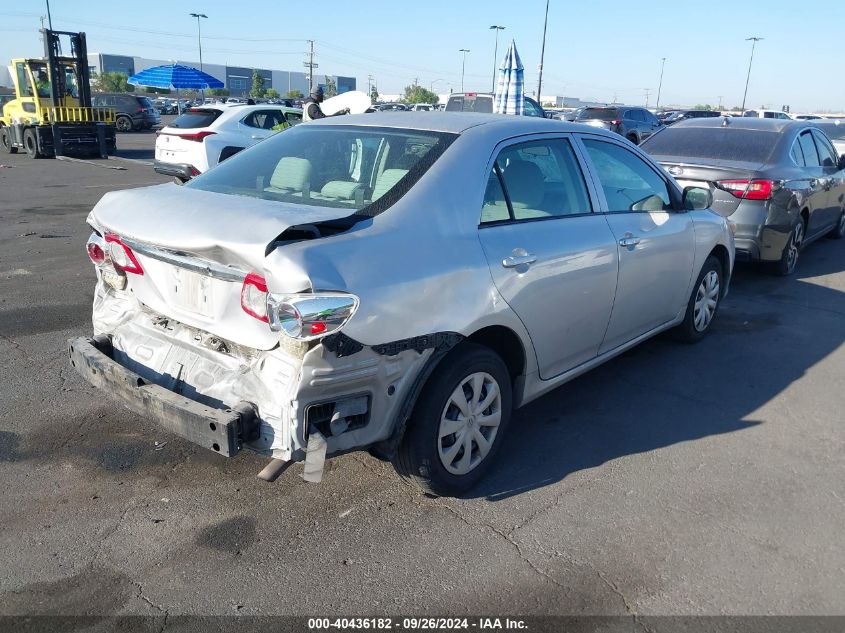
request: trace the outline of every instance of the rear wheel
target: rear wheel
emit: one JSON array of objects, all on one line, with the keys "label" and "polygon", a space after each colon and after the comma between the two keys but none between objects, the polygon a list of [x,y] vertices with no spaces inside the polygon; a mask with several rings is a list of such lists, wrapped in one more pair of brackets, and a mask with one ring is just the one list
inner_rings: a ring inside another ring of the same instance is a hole
[{"label": "rear wheel", "polygon": [[780,260],[773,265],[773,272],[779,276],[786,276],[791,275],[795,271],[801,248],[803,244],[805,233],[805,227],[803,219],[800,216],[789,235]]},{"label": "rear wheel", "polygon": [[29,128],[24,131],[23,140],[24,147],[27,154],[31,159],[41,158],[42,154],[39,152],[36,134],[34,129]]},{"label": "rear wheel", "polygon": [[704,338],[716,316],[721,302],[723,281],[723,270],[720,260],[712,254],[705,262],[698,277],[689,300],[684,320],[674,331],[675,335],[681,340],[692,343],[697,342]]},{"label": "rear wheel", "polygon": [[459,495],[474,486],[489,470],[500,445],[511,414],[511,385],[509,373],[501,358],[490,349],[473,343],[464,342],[442,361],[420,395],[393,463],[400,475],[425,490],[438,495]]},{"label": "rear wheel", "polygon": [[841,214],[840,213],[839,219],[837,224],[826,236],[832,239],[840,239],[845,238],[845,210],[844,208]]},{"label": "rear wheel", "polygon": [[634,134],[628,134],[627,139],[631,142],[636,145],[640,144],[639,143],[637,136]]},{"label": "rear wheel", "polygon": [[133,128],[133,124],[131,118],[124,116],[117,116],[115,123],[117,131],[122,132],[130,132]]},{"label": "rear wheel", "polygon": [[18,148],[13,146],[12,139],[12,131],[6,126],[0,126],[0,147],[5,153],[12,154],[17,154]]}]

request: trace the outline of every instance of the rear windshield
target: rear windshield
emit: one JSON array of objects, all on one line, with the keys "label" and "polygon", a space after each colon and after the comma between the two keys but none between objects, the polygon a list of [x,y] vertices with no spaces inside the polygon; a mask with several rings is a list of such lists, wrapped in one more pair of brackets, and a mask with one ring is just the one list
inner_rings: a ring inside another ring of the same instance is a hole
[{"label": "rear windshield", "polygon": [[135,98],[142,107],[153,107],[153,104],[150,98],[141,96]]},{"label": "rear windshield", "polygon": [[646,139],[641,146],[644,150],[653,155],[743,161],[761,163],[767,162],[771,156],[780,136],[777,132],[762,130],[732,129],[728,127],[712,127],[704,128],[681,126],[669,127]]},{"label": "rear windshield", "polygon": [[388,208],[403,196],[444,152],[458,135],[392,128],[301,125],[288,129],[236,155],[188,183],[185,187],[226,194],[240,195],[312,206],[349,208],[356,214],[373,216]]},{"label": "rear windshield", "polygon": [[609,121],[618,118],[619,112],[617,108],[586,108],[579,113],[576,120],[584,120],[589,119]]},{"label": "rear windshield", "polygon": [[217,109],[192,109],[175,118],[169,125],[171,127],[186,129],[195,128],[202,128],[207,127],[219,117],[222,111]]},{"label": "rear windshield", "polygon": [[493,113],[493,99],[490,95],[465,96],[451,96],[447,102],[446,111],[455,112],[466,112],[489,113]]}]

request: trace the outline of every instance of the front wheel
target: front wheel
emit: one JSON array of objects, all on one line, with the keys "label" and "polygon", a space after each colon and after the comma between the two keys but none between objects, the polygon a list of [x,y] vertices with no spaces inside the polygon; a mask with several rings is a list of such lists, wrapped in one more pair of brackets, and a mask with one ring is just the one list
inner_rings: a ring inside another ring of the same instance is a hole
[{"label": "front wheel", "polygon": [[844,208],[839,217],[837,225],[827,234],[827,237],[834,239],[841,239],[845,238],[845,210]]},{"label": "front wheel", "polygon": [[133,128],[133,124],[131,118],[124,116],[118,116],[115,122],[116,127],[117,131],[122,132],[130,132]]},{"label": "front wheel", "polygon": [[500,445],[510,417],[512,400],[510,376],[502,359],[490,349],[473,343],[464,342],[443,359],[420,395],[393,463],[399,474],[428,492],[448,496],[462,494],[475,485],[489,470]]},{"label": "front wheel", "polygon": [[711,254],[705,262],[698,277],[689,300],[684,320],[680,325],[675,328],[675,333],[680,340],[692,343],[700,341],[707,334],[718,311],[721,302],[723,282],[723,271],[721,261]]}]

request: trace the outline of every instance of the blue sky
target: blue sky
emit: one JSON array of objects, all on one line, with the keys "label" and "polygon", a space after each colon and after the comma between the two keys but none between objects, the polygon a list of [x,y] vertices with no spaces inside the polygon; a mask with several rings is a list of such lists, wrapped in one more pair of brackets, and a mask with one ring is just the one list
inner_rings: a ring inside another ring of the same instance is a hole
[{"label": "blue sky", "polygon": [[[55,29],[87,31],[89,52],[105,52],[165,59],[196,59],[196,22],[187,13],[200,11],[210,17],[203,21],[203,57],[206,62],[301,71],[307,39],[315,39],[320,72],[356,76],[362,87],[372,73],[382,94],[396,93],[416,79],[439,92],[461,89],[461,48],[468,48],[465,80],[466,90],[489,90],[492,86],[494,40],[493,23],[508,27],[501,34],[499,56],[513,38],[526,69],[526,90],[536,91],[545,0],[379,0],[294,2],[190,0],[117,3],[94,0],[51,0],[53,23]],[[718,104],[721,95],[724,108],[741,104],[750,49],[749,35],[765,37],[757,46],[748,97],[749,107],[790,105],[793,111],[845,110],[845,79],[842,42],[845,1],[818,0],[810,7],[794,0],[695,3],[684,0],[608,0],[598,2],[551,0],[542,94],[566,95],[605,102],[616,98],[630,104],[645,103],[645,89],[650,89],[649,105],[655,105],[662,57],[667,57],[660,104]],[[0,5],[0,59],[41,54],[38,17],[46,13],[44,1],[16,1]]]}]

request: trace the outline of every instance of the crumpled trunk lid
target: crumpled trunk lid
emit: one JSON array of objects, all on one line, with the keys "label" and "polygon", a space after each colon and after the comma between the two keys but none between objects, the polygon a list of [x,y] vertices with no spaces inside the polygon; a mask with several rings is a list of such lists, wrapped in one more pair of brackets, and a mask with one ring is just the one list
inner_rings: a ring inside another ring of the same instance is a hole
[{"label": "crumpled trunk lid", "polygon": [[[236,343],[258,349],[269,350],[278,343],[278,333],[272,332],[267,324],[245,313],[241,307],[240,298],[244,276],[252,271],[266,277],[264,266],[267,245],[289,227],[334,219],[350,215],[350,210],[300,206],[248,197],[215,193],[166,184],[153,187],[108,193],[95,207],[88,217],[89,223],[102,233],[115,233],[125,241],[139,246],[133,250],[143,270],[143,275],[128,274],[127,291],[155,312]],[[284,271],[273,271],[276,278],[284,277]]]}]

